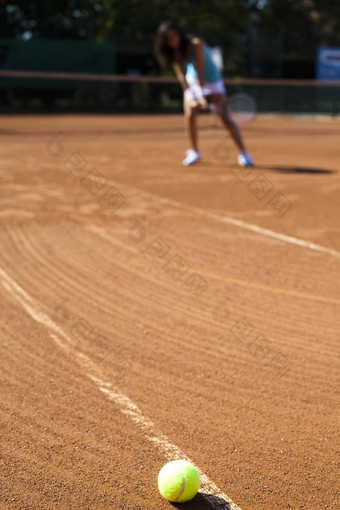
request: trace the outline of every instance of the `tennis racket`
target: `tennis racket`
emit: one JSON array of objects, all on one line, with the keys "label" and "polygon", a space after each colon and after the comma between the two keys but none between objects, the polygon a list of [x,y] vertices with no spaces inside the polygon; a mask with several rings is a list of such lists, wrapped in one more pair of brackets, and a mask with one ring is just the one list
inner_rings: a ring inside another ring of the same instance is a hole
[{"label": "tennis racket", "polygon": [[236,123],[240,125],[248,124],[254,120],[257,114],[257,105],[255,99],[250,95],[246,93],[235,93],[228,97],[228,103],[229,109]]}]

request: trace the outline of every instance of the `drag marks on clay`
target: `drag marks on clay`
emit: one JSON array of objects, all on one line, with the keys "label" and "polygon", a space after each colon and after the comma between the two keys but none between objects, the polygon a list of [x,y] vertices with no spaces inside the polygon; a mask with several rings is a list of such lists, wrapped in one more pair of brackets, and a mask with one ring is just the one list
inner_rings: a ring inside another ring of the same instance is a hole
[{"label": "drag marks on clay", "polygon": [[[170,311],[177,315],[178,307],[178,295],[164,292],[167,286],[166,282],[160,281],[155,272],[145,274],[144,267],[142,272],[136,268],[135,264],[139,257],[135,257],[131,264],[127,267],[124,252],[121,257],[115,257],[114,264],[122,275],[120,288],[115,290],[119,302],[131,304],[112,310],[109,305],[111,300],[107,294],[108,290],[104,283],[98,286],[84,275],[93,273],[95,265],[88,256],[88,250],[84,242],[84,237],[82,233],[76,230],[71,237],[67,236],[54,235],[45,239],[45,235],[34,236],[44,231],[24,228],[12,230],[13,235],[16,231],[15,240],[15,245],[23,247],[26,254],[30,254],[34,263],[32,267],[39,267],[40,278],[44,267],[44,278],[53,283],[53,288],[61,287],[74,303],[83,295],[87,303],[91,303],[91,296],[96,295],[96,307],[113,320],[117,326],[117,335],[124,330],[124,323],[129,323],[129,314],[133,311],[138,312],[138,306],[131,301],[131,292],[141,303],[145,297],[143,290],[146,282],[150,290],[149,299],[166,318]],[[231,327],[241,314],[254,324],[268,320],[268,313],[259,309],[253,318],[251,300],[248,304],[248,310],[244,310],[244,305],[240,308],[233,304],[232,317],[226,324],[217,323],[212,313],[214,307],[209,300],[198,313],[193,300],[186,300],[186,305],[181,307],[181,311],[189,322],[198,320],[208,328],[214,326],[224,334],[223,339],[218,335],[213,337],[211,342],[202,346],[195,331],[184,333],[190,336],[192,344],[199,350],[204,350],[210,356],[225,356],[226,352],[225,344],[226,340],[226,335],[230,336]],[[49,264],[47,254],[42,250],[45,243],[49,246],[55,245],[57,252],[63,252],[63,259],[56,258],[54,265]],[[171,342],[178,344],[179,340],[176,336],[160,328],[157,332],[158,341],[163,344],[170,334]],[[121,246],[125,245],[114,236],[105,235],[106,240],[114,243],[118,241]],[[248,282],[232,278],[231,283],[248,287]],[[84,254],[81,265],[74,258],[74,254],[80,251]],[[270,286],[253,284],[252,287],[266,291],[270,290]],[[103,354],[107,361],[111,356],[106,353],[107,348],[105,343]],[[271,333],[277,339],[277,331],[272,324]],[[279,343],[284,346],[284,335],[279,334]],[[98,241],[94,238],[87,246],[98,245]],[[246,351],[237,355],[241,364]],[[277,327],[278,317],[269,315]],[[293,293],[294,297],[305,298],[305,294]],[[286,330],[285,319],[281,319],[279,324]],[[321,301],[337,304],[337,300],[327,299]],[[213,279],[221,280],[217,275],[208,275]],[[129,277],[131,273],[135,276],[131,282]],[[107,262],[100,259],[102,265]],[[161,302],[158,295],[163,295]],[[64,328],[69,326],[64,322]],[[102,250],[104,254],[109,250]],[[280,295],[280,288],[276,291]],[[306,320],[310,320],[307,313]],[[69,273],[75,276],[70,278]],[[136,286],[136,277],[139,282]]]},{"label": "drag marks on clay", "polygon": [[[111,185],[125,202],[126,200],[126,195],[122,193],[121,189],[126,189],[126,193],[131,193],[131,191],[140,196],[156,201],[158,205],[161,204],[189,212],[207,218],[220,222],[233,225],[239,228],[286,243],[292,244],[298,246],[311,250],[323,253],[340,259],[340,252],[296,237],[283,234],[235,218],[230,216],[218,214],[211,211],[192,206],[142,190],[126,184],[110,179],[105,178],[105,185]],[[98,182],[98,177],[95,175],[87,175],[85,180],[89,181]],[[66,167],[63,171],[67,172]]]},{"label": "drag marks on clay", "polygon": [[122,188],[127,188],[127,191],[132,191],[145,197],[153,200],[161,204],[190,212],[203,217],[212,219],[216,221],[232,225],[276,240],[291,244],[322,253],[338,258],[340,258],[340,252],[325,247],[311,242],[300,239],[296,237],[283,234],[228,216],[215,213],[211,211],[192,206],[145,191],[107,178],[107,182],[115,186]]},{"label": "drag marks on clay", "polygon": [[[39,267],[36,278],[43,278],[50,282],[49,288],[59,289],[75,303],[83,296],[86,306],[92,303],[92,296],[96,294],[96,307],[104,313],[101,325],[106,323],[105,316],[115,323],[117,337],[123,337],[124,325],[129,323],[131,312],[137,315],[145,296],[145,283],[149,290],[148,300],[152,306],[156,306],[164,318],[171,312],[177,317],[179,308],[184,319],[189,322],[198,321],[207,328],[214,327],[215,333],[211,342],[203,344],[198,340],[200,335],[194,330],[185,332],[197,349],[206,353],[214,358],[226,355],[226,342],[230,336],[232,324],[240,319],[240,314],[253,324],[267,323],[269,318],[270,335],[285,349],[286,345],[285,335],[280,331],[287,331],[286,317],[280,317],[260,308],[248,297],[246,310],[244,302],[240,308],[237,300],[233,303],[231,320],[226,324],[217,323],[213,313],[216,304],[211,302],[211,296],[205,297],[198,311],[194,300],[186,298],[177,282],[175,282],[180,294],[167,292],[167,281],[157,275],[158,267],[149,266],[144,253],[137,250],[135,244],[124,242],[120,235],[127,237],[127,228],[118,225],[118,235],[110,235],[110,231],[90,226],[84,228],[97,236],[92,239],[85,236],[83,229],[75,229],[70,237],[68,228],[48,230],[35,227],[10,229],[16,251],[19,246],[31,259],[30,264],[31,268],[23,274],[24,279]],[[111,260],[108,256],[113,250],[101,247],[97,268],[110,267],[113,275],[121,274],[119,286],[115,285],[113,296],[102,277],[95,282],[85,275],[97,273],[95,260],[92,260],[91,246],[100,246],[97,238],[98,234],[114,247],[118,242],[118,249],[122,251]],[[337,300],[315,296],[304,293],[279,288],[272,292],[271,302],[276,300],[275,294],[286,294],[302,299],[308,297],[311,301],[338,304]],[[159,327],[157,334],[157,339],[161,353],[167,338],[178,346],[180,339],[166,329]],[[217,274],[206,274],[212,282],[222,281],[246,288],[249,286],[248,280],[221,277]],[[99,349],[101,360],[107,362],[117,355],[106,353],[111,346],[106,342],[104,350]],[[50,256],[43,246],[52,247],[56,253],[63,253],[62,258],[56,256],[52,265],[49,261]],[[254,283],[249,285],[255,290],[263,290],[265,297],[271,286]],[[185,247],[185,257],[193,257],[193,245],[185,241],[181,249]],[[203,266],[210,267],[213,261],[204,259],[204,253],[197,252],[194,258],[203,261]],[[247,359],[247,349],[240,349],[238,361],[242,365]],[[109,305],[113,298],[126,305],[113,308]],[[82,252],[81,264],[75,254]],[[133,257],[130,264],[127,256],[127,251]],[[88,341],[89,354],[93,354],[91,345]],[[310,320],[310,306],[305,319]],[[320,316],[316,313],[313,317],[313,323]],[[320,324],[324,327],[324,322],[322,316]],[[288,332],[293,329],[288,323]],[[27,284],[32,285],[32,281],[28,279]],[[131,295],[138,299],[131,301]],[[170,244],[176,241],[171,237]],[[253,309],[257,310],[254,317]]]}]

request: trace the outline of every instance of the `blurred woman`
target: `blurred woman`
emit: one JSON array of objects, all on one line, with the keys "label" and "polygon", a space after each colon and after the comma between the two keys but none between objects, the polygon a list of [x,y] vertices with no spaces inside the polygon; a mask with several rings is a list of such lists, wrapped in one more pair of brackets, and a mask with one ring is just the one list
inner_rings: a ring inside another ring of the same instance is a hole
[{"label": "blurred woman", "polygon": [[233,119],[228,108],[225,86],[220,72],[212,57],[211,49],[199,38],[186,35],[171,21],[166,21],[159,26],[155,40],[155,52],[160,65],[164,67],[171,65],[184,91],[184,113],[191,146],[186,152],[186,157],[183,161],[183,165],[191,165],[200,161],[201,155],[198,146],[196,115],[199,110],[207,110],[206,96],[209,96],[224,125],[231,135],[239,150],[238,163],[243,166],[253,166],[253,160],[246,150],[239,128]]}]

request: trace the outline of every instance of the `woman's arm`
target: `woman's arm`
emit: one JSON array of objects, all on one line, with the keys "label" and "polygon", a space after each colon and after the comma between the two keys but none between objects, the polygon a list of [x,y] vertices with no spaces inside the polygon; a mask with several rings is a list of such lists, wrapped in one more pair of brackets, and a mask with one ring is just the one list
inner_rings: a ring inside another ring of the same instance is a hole
[{"label": "woman's arm", "polygon": [[196,94],[197,94],[197,102],[200,109],[206,110],[208,106],[206,100],[203,95],[202,88],[205,82],[204,77],[204,43],[201,39],[197,38],[193,38],[192,43],[194,52],[195,62],[195,66],[198,77],[199,86],[198,86]]},{"label": "woman's arm", "polygon": [[173,64],[173,68],[176,75],[184,91],[189,88],[188,84],[186,80],[185,75],[183,71],[183,69],[179,62],[174,62]]},{"label": "woman's arm", "polygon": [[[184,96],[187,103],[194,107],[198,107],[202,109],[207,109],[207,104],[203,96],[202,91],[200,86],[196,87],[194,93],[190,88],[188,84],[182,67],[180,63],[175,61],[173,64],[173,68],[176,75],[181,85],[184,92]],[[201,76],[202,82],[200,79],[200,84],[203,83],[203,49],[204,47],[202,43],[202,50],[197,51],[202,51],[202,55],[201,62],[202,62],[201,69]]]},{"label": "woman's arm", "polygon": [[194,51],[195,61],[195,65],[198,77],[199,83],[201,87],[204,85],[204,44],[202,40],[198,38],[192,38],[192,43]]}]

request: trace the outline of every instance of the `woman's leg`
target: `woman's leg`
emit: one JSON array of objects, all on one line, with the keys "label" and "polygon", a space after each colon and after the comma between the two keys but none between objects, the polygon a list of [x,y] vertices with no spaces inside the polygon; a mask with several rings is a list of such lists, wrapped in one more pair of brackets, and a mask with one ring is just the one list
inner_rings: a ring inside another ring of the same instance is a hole
[{"label": "woman's leg", "polygon": [[191,147],[194,151],[198,151],[198,147],[197,126],[197,107],[192,107],[185,98],[184,100],[184,108],[185,122],[191,145]]},{"label": "woman's leg", "polygon": [[240,130],[236,123],[232,117],[229,110],[227,101],[227,97],[223,94],[211,94],[210,98],[212,102],[215,106],[217,112],[226,128],[230,133],[234,141],[242,154],[246,152],[245,147]]}]

